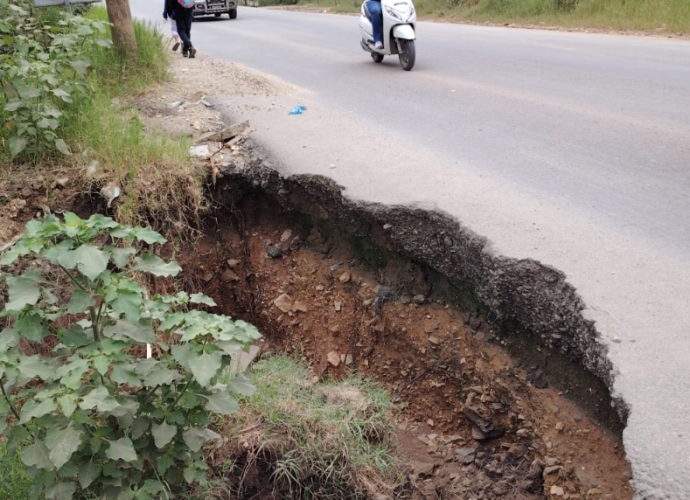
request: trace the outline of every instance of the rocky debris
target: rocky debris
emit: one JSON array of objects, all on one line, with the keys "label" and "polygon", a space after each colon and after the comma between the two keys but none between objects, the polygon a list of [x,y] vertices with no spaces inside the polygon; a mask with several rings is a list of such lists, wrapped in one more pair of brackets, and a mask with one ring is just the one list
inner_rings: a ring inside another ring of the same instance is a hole
[{"label": "rocky debris", "polygon": [[558,422],[555,427],[557,431],[562,432],[565,428],[565,424],[562,422]]},{"label": "rocky debris", "polygon": [[344,284],[350,282],[351,278],[351,277],[350,273],[346,272],[339,277],[339,281]]},{"label": "rocky debris", "polygon": [[475,440],[479,441],[483,441],[500,438],[505,434],[505,428],[499,425],[495,425],[491,420],[483,416],[479,407],[471,406],[463,409],[463,414],[472,424],[472,435]]},{"label": "rocky debris", "polygon": [[419,295],[415,295],[412,300],[413,300],[414,303],[420,305],[424,304],[426,300],[425,296],[421,294],[417,294]]},{"label": "rocky debris", "polygon": [[472,464],[474,462],[477,449],[475,448],[457,448],[455,451],[458,460],[461,464],[466,465]]},{"label": "rocky debris", "polygon": [[545,375],[541,370],[535,368],[530,370],[527,375],[527,379],[535,388],[540,389],[544,389],[548,388],[548,381]]},{"label": "rocky debris", "polygon": [[279,247],[272,245],[271,241],[270,240],[266,240],[264,244],[264,246],[266,253],[270,258],[275,259],[280,258],[283,256],[283,252]]},{"label": "rocky debris", "polygon": [[377,290],[377,295],[375,303],[375,314],[380,315],[382,310],[383,304],[387,302],[391,302],[396,300],[399,298],[394,294],[392,293],[390,288],[385,286],[379,286]]},{"label": "rocky debris", "polygon": [[284,313],[288,313],[291,312],[294,304],[294,302],[291,297],[287,294],[284,293],[278,297],[274,301],[274,305],[280,310]]},{"label": "rocky debris", "polygon": [[282,244],[287,242],[292,236],[292,230],[290,229],[286,229],[282,234],[280,239],[280,243]]},{"label": "rocky debris", "polygon": [[191,146],[188,152],[188,155],[193,158],[204,159],[210,159],[213,155],[217,153],[223,149],[223,144],[216,142],[208,142],[192,146]]},{"label": "rocky debris", "polygon": [[304,302],[297,300],[293,303],[293,312],[300,312],[307,313],[308,311],[308,307]]},{"label": "rocky debris", "polygon": [[556,485],[552,485],[550,491],[551,496],[562,497],[566,494],[565,493],[564,489],[561,487]]},{"label": "rocky debris", "polygon": [[61,188],[63,189],[67,187],[70,181],[70,178],[65,176],[66,177],[59,177],[55,179],[56,188],[57,187]]},{"label": "rocky debris", "polygon": [[429,476],[434,473],[433,472],[435,468],[435,462],[429,462],[413,461],[409,463],[411,472],[414,476],[422,477]]},{"label": "rocky debris", "polygon": [[196,142],[198,144],[210,141],[218,143],[225,143],[230,141],[230,145],[234,144],[247,137],[251,133],[252,129],[248,120],[234,125],[223,127],[220,131],[214,132],[210,132],[201,136]]},{"label": "rocky debris", "polygon": [[328,363],[332,366],[336,368],[340,366],[341,362],[341,358],[339,353],[336,351],[332,351],[328,353],[327,358]]},{"label": "rocky debris", "polygon": [[235,282],[240,281],[240,277],[231,269],[227,269],[222,273],[221,278],[222,281],[227,283],[228,282]]},{"label": "rocky debris", "polygon": [[234,268],[238,266],[238,265],[242,262],[236,259],[228,259],[226,263],[230,268]]}]

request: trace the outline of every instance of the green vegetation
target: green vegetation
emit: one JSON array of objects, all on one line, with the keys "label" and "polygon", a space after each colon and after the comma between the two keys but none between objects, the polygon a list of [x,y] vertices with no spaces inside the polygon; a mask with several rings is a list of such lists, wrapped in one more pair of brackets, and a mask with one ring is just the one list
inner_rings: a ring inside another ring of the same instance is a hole
[{"label": "green vegetation", "polygon": [[[690,28],[690,3],[686,0],[415,0],[415,6],[419,14],[428,18],[480,22],[540,24],[584,27],[602,29],[640,30],[654,31],[679,32],[687,33]],[[337,12],[356,12],[362,3],[357,0],[301,0],[299,5],[310,6],[327,7]]]},{"label": "green vegetation", "polygon": [[[85,220],[66,212],[63,221],[52,215],[27,224],[25,237],[4,253],[0,265],[13,267],[14,273],[2,275],[10,295],[1,314],[10,320],[0,336],[0,432],[4,436],[8,458],[0,462],[12,486],[20,495],[26,486],[16,458],[17,451],[33,478],[31,497],[36,498],[44,494],[47,500],[102,498],[110,500],[145,500],[170,497],[194,484],[206,485],[207,467],[202,451],[204,444],[221,437],[209,428],[212,414],[229,415],[240,409],[232,394],[248,396],[255,391],[250,381],[240,374],[230,373],[233,358],[260,335],[252,325],[190,308],[194,305],[216,306],[210,298],[202,294],[150,297],[136,279],[143,276],[170,277],[179,274],[180,266],[138,249],[143,246],[166,243],[164,239],[151,229],[129,227],[97,214]],[[147,344],[152,345],[153,357],[144,356]],[[27,355],[20,342],[39,354]],[[19,275],[17,264],[28,269]],[[55,340],[48,347],[44,342],[49,337]]]},{"label": "green vegetation", "polygon": [[[286,356],[274,356],[257,363],[248,374],[256,389],[253,396],[242,401],[242,410],[225,421],[223,434],[237,436],[244,443],[224,458],[224,485],[247,494],[260,492],[262,487],[274,494],[276,498],[326,498],[349,499],[374,498],[379,493],[393,496],[404,489],[404,479],[401,475],[394,444],[394,425],[391,415],[393,406],[386,391],[369,382],[353,376],[343,381],[311,382],[307,366]],[[265,471],[262,485],[244,483],[241,478],[252,477],[252,469]]]},{"label": "green vegetation", "polygon": [[29,493],[32,484],[31,479],[27,476],[26,469],[18,453],[9,457],[5,444],[0,447],[0,498],[11,500],[29,500]]}]

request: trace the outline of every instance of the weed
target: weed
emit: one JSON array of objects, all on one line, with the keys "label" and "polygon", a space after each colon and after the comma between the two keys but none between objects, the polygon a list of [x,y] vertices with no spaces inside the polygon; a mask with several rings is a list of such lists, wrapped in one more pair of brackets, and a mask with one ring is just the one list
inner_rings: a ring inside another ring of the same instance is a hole
[{"label": "weed", "polygon": [[32,485],[31,479],[27,476],[25,468],[21,461],[19,453],[9,454],[4,445],[0,447],[0,498],[4,499],[21,500],[29,500],[29,491]]}]

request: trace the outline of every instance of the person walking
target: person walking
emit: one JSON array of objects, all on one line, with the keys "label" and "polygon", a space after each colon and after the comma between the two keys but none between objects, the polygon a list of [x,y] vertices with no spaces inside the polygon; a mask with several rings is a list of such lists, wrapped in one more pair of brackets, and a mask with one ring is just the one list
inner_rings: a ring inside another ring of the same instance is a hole
[{"label": "person walking", "polygon": [[172,51],[177,51],[180,45],[180,38],[178,34],[176,22],[174,18],[174,11],[172,16],[168,16],[166,6],[164,6],[163,17],[166,21],[169,20],[171,25],[171,34],[174,40],[174,43],[172,47]]},{"label": "person walking", "polygon": [[185,57],[194,58],[197,51],[193,46],[191,40],[191,31],[194,15],[194,0],[166,0],[166,12],[169,17],[174,17],[176,23],[178,35],[182,41],[183,45],[182,55]]}]

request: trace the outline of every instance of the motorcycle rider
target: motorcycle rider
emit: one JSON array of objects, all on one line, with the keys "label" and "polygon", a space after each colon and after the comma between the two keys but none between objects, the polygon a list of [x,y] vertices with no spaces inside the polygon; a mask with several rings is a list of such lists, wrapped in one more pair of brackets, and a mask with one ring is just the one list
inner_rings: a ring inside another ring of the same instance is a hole
[{"label": "motorcycle rider", "polygon": [[372,24],[374,43],[374,49],[383,49],[383,26],[382,9],[380,0],[369,0],[365,6],[371,15],[372,19]]}]

